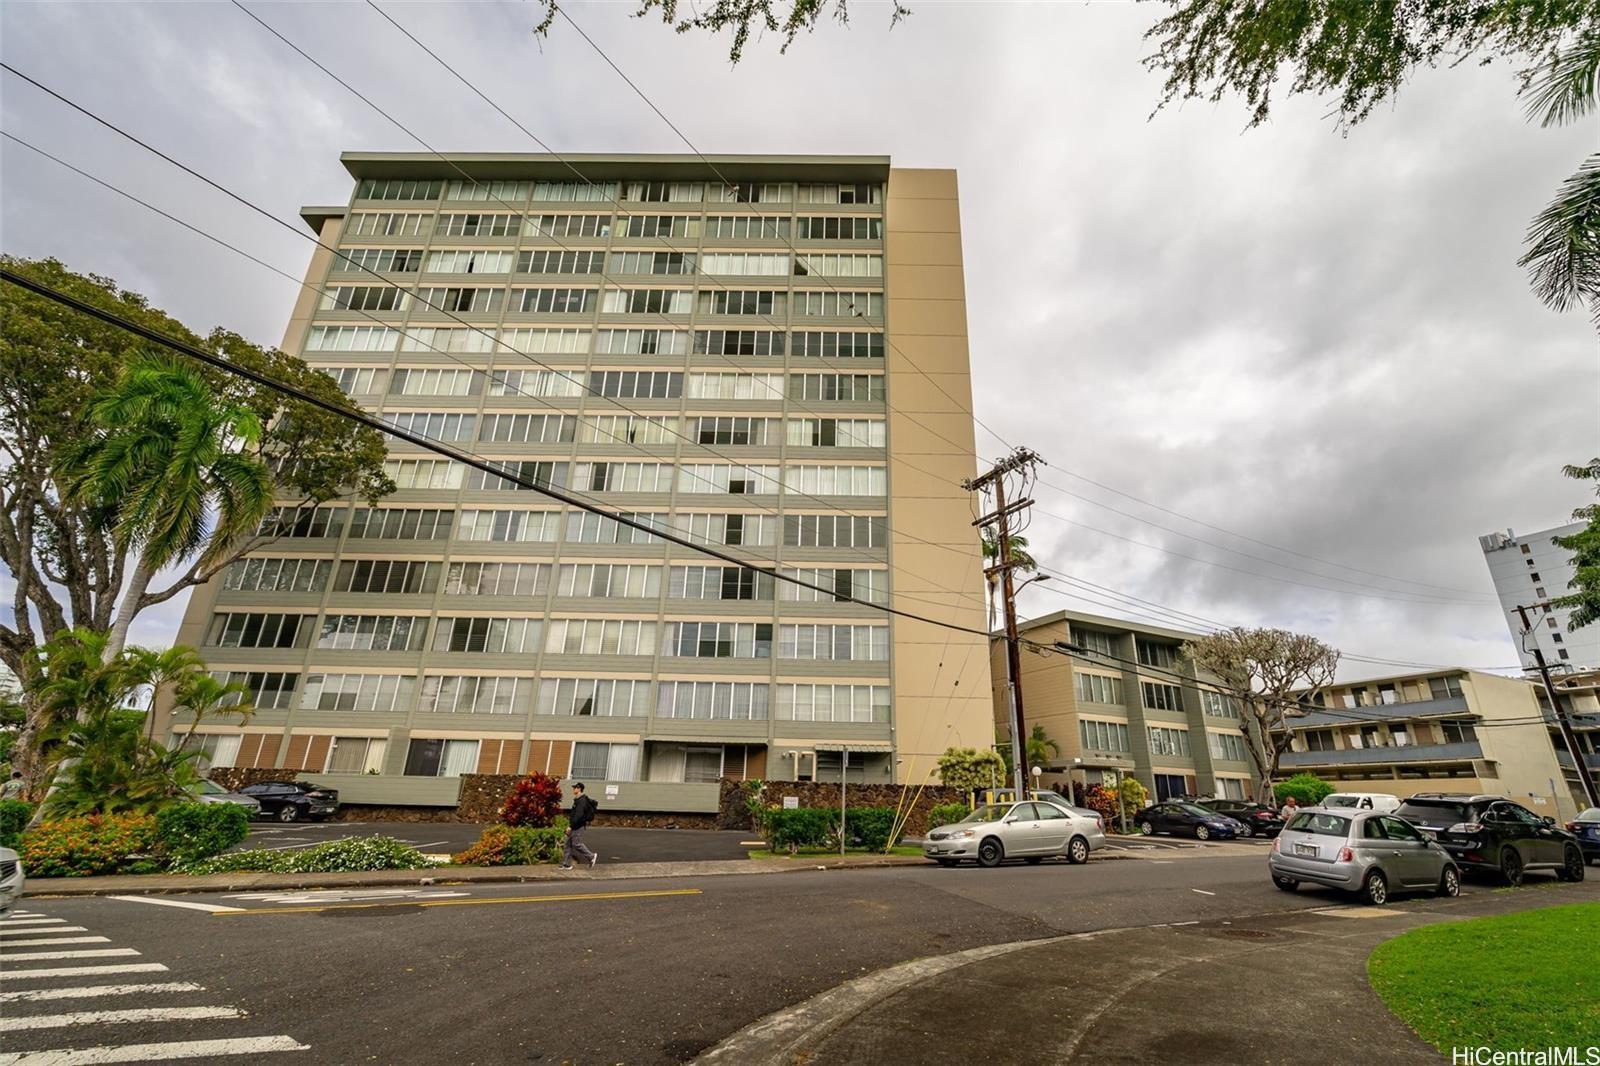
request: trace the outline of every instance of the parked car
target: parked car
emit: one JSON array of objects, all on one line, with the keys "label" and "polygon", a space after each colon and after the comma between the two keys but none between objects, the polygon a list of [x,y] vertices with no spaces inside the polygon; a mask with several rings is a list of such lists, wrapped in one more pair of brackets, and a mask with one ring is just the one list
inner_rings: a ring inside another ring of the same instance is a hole
[{"label": "parked car", "polygon": [[1499,873],[1510,885],[1520,885],[1527,870],[1553,870],[1561,880],[1582,881],[1585,869],[1584,853],[1575,834],[1556,825],[1553,818],[1542,818],[1511,801],[1498,796],[1442,793],[1419,793],[1408,798],[1395,813],[1440,843],[1461,868]]},{"label": "parked car", "polygon": [[1081,816],[1048,802],[1027,801],[1019,803],[988,804],[979,807],[959,822],[929,830],[924,841],[924,855],[949,868],[970,859],[985,867],[995,867],[1008,858],[1020,858],[1033,865],[1052,855],[1063,855],[1072,865],[1086,862],[1091,852],[1106,843],[1098,818]]},{"label": "parked car", "polygon": [[239,790],[242,794],[257,801],[264,816],[276,817],[280,822],[293,822],[304,819],[324,820],[338,810],[338,790],[322,788],[305,782],[289,782],[262,782],[244,786]]},{"label": "parked car", "polygon": [[1600,807],[1592,807],[1581,812],[1575,820],[1567,823],[1566,827],[1577,839],[1586,861],[1600,862]]},{"label": "parked car", "polygon": [[1301,883],[1312,883],[1359,894],[1364,903],[1383,905],[1393,893],[1428,889],[1443,897],[1460,895],[1460,870],[1448,851],[1401,818],[1391,814],[1345,808],[1309,808],[1294,815],[1273,843],[1267,863],[1273,884],[1285,891],[1295,891]]},{"label": "parked car", "polygon": [[1149,836],[1157,833],[1189,835],[1203,841],[1214,838],[1231,839],[1241,835],[1244,825],[1230,817],[1190,802],[1180,801],[1166,801],[1144,808],[1132,818],[1142,835]]},{"label": "parked car", "polygon": [[204,803],[230,803],[244,807],[248,815],[253,818],[261,814],[261,805],[256,798],[237,792],[231,792],[210,780],[202,779],[199,784],[192,792],[197,802]]},{"label": "parked car", "polygon": [[5,917],[10,911],[15,900],[21,896],[26,881],[20,859],[16,851],[6,848],[0,848],[0,918]]},{"label": "parked car", "polygon": [[1265,837],[1275,836],[1283,828],[1283,820],[1274,808],[1252,801],[1221,799],[1198,800],[1195,804],[1241,823],[1240,835],[1247,838],[1256,836]]},{"label": "parked car", "polygon": [[1338,792],[1327,795],[1317,806],[1328,809],[1346,808],[1350,809],[1373,810],[1386,813],[1393,813],[1400,807],[1401,801],[1395,796],[1382,793],[1352,792]]}]

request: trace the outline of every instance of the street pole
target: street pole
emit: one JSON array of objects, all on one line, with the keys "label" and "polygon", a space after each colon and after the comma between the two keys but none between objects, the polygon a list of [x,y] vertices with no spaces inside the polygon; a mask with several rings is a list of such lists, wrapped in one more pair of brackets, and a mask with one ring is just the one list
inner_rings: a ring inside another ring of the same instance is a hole
[{"label": "street pole", "polygon": [[840,790],[841,794],[840,805],[841,814],[840,837],[840,853],[842,859],[845,854],[846,838],[846,787],[848,764],[848,756],[849,750],[847,746],[841,748],[841,775]]},{"label": "street pole", "polygon": [[1022,499],[1008,505],[1005,496],[1005,476],[1016,471],[1028,472],[1033,464],[1041,461],[1037,454],[1026,448],[1018,448],[1008,457],[998,462],[984,475],[962,483],[969,492],[992,486],[995,499],[995,511],[974,521],[978,527],[994,524],[997,555],[995,563],[986,569],[986,573],[1000,573],[1006,647],[1007,675],[1014,786],[1019,800],[1027,796],[1027,769],[1025,765],[1025,712],[1021,681],[1020,653],[1017,628],[1010,519],[1013,514],[1031,506],[1032,500]]},{"label": "street pole", "polygon": [[[1578,778],[1591,807],[1600,806],[1600,790],[1590,772],[1571,726],[1554,687],[1545,658],[1535,639],[1531,651],[1536,663],[1559,730],[1576,767]],[[1516,609],[1522,624],[1524,636],[1530,635],[1533,630],[1526,607],[1519,605]]]}]

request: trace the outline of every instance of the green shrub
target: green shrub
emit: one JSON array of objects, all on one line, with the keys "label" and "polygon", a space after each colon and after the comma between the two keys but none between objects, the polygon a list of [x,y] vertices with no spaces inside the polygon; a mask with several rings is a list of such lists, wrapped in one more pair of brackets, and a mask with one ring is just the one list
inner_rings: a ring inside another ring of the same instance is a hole
[{"label": "green shrub", "polygon": [[389,837],[374,836],[345,838],[328,842],[300,851],[268,851],[258,850],[227,853],[184,866],[180,872],[198,874],[248,871],[299,873],[326,872],[353,872],[375,870],[427,868],[434,865],[416,849]]},{"label": "green shrub", "polygon": [[156,818],[142,813],[75,817],[45,823],[23,834],[18,850],[28,875],[39,877],[65,877],[151,871],[160,867],[152,858],[157,838]]},{"label": "green shrub", "polygon": [[1328,795],[1335,791],[1335,786],[1311,773],[1300,773],[1274,785],[1274,792],[1279,803],[1285,802],[1290,796],[1294,796],[1300,806],[1316,806]]},{"label": "green shrub", "polygon": [[958,803],[951,803],[937,805],[931,808],[928,814],[927,827],[931,829],[961,821],[970,813],[970,809],[966,804]]},{"label": "green shrub", "polygon": [[0,801],[0,847],[17,848],[23,832],[32,816],[34,806],[26,801],[9,799]]},{"label": "green shrub", "polygon": [[249,833],[249,817],[244,807],[231,803],[183,803],[164,808],[156,815],[158,847],[175,865],[188,865],[221,853],[243,841]]},{"label": "green shrub", "polygon": [[485,828],[478,841],[451,859],[457,865],[491,866],[514,865],[529,865],[559,861],[564,850],[566,822],[565,817],[557,817],[555,825],[548,827],[510,827],[502,825],[493,825]]},{"label": "green shrub", "polygon": [[[847,809],[845,824],[848,835],[868,851],[885,851],[890,845],[890,838],[896,827],[896,809],[891,807],[859,807]],[[892,843],[898,843],[905,829],[901,826]]]},{"label": "green shrub", "polygon": [[804,847],[825,847],[836,843],[839,823],[839,810],[828,808],[770,808],[764,820],[763,832],[771,851],[787,850],[792,852]]}]

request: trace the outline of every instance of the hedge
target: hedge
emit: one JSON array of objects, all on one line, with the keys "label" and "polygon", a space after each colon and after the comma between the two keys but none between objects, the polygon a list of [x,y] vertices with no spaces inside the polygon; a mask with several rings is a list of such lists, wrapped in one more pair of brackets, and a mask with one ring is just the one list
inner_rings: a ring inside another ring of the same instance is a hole
[{"label": "hedge", "polygon": [[140,814],[116,814],[67,818],[42,824],[24,833],[18,849],[25,869],[30,876],[46,878],[128,873],[155,872],[163,865],[154,856],[157,843],[157,820],[152,816]]},{"label": "hedge", "polygon": [[764,832],[771,851],[794,850],[807,847],[825,847],[836,843],[839,823],[839,810],[832,808],[814,808],[770,808],[763,821]]},{"label": "hedge", "polygon": [[936,805],[929,810],[927,825],[929,830],[961,821],[971,813],[971,809],[965,804],[959,803]]},{"label": "hedge", "polygon": [[1311,773],[1300,773],[1273,785],[1278,802],[1283,803],[1292,795],[1300,806],[1316,806],[1328,795],[1336,790],[1332,784]]},{"label": "hedge", "polygon": [[[891,845],[890,836],[895,827],[896,809],[889,807],[856,807],[847,809],[845,825],[848,836],[869,851],[884,851]],[[898,843],[904,832],[904,827],[900,826],[900,832],[896,834],[893,843]]]},{"label": "hedge", "polygon": [[249,817],[244,807],[233,803],[180,803],[163,808],[156,816],[158,848],[176,865],[189,865],[226,851],[245,839],[250,829]]},{"label": "hedge", "polygon": [[32,816],[34,806],[26,801],[12,799],[0,800],[0,847],[17,848],[24,830]]}]

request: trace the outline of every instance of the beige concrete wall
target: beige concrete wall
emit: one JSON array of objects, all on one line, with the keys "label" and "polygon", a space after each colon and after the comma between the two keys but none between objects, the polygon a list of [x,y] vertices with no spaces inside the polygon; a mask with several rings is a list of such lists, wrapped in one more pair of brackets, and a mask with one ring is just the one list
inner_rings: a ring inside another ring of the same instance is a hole
[{"label": "beige concrete wall", "polygon": [[[886,199],[886,323],[890,347],[886,359],[889,411],[890,565],[895,607],[979,630],[986,627],[979,535],[971,523],[971,497],[958,483],[975,475],[976,466],[957,184],[954,170],[891,170]],[[896,780],[925,781],[937,755],[951,745],[987,748],[994,739],[987,638],[896,617],[893,650]]]},{"label": "beige concrete wall", "polygon": [[[302,287],[294,305],[281,346],[283,351],[298,355],[302,350],[304,338],[322,295],[310,288]],[[337,216],[324,221],[319,238],[325,247],[316,248],[306,271],[306,279],[310,284],[321,288],[327,278],[334,255],[329,249],[338,245],[345,219]]]},{"label": "beige concrete wall", "polygon": [[[1486,723],[1477,730],[1484,757],[1498,764],[1501,793],[1528,804],[1535,813],[1565,819],[1578,813],[1564,782],[1547,726],[1539,719],[1541,712],[1534,687],[1525,680],[1471,672],[1462,680],[1470,703]],[[1494,726],[1495,721],[1516,721],[1522,724]],[[1543,806],[1536,799],[1551,799]]]}]

